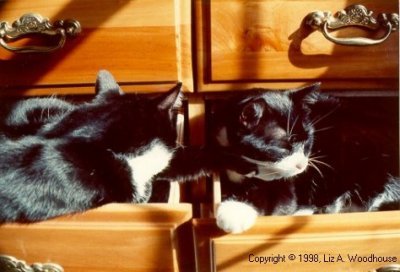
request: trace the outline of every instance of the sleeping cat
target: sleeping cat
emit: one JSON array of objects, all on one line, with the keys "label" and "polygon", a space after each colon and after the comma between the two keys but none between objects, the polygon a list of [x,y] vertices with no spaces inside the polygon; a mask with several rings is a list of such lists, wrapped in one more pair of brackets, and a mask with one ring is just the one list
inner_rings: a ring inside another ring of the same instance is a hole
[{"label": "sleeping cat", "polygon": [[[189,162],[187,158],[199,153],[199,150],[176,145],[176,109],[181,104],[180,83],[167,93],[152,99],[145,95],[125,95],[108,71],[100,71],[96,83],[96,96],[92,101],[76,105],[56,98],[33,98],[16,103],[1,125],[0,146],[0,222],[33,222],[67,214],[79,212],[111,202],[128,202],[139,203],[148,201],[151,192],[152,182],[159,179],[168,180],[191,178],[198,174],[202,174],[201,161]],[[181,165],[187,165],[188,170],[181,169]]]},{"label": "sleeping cat", "polygon": [[[221,174],[221,188],[223,200],[216,212],[217,225],[226,232],[237,233],[247,230],[253,225],[258,215],[281,215],[327,213],[350,211],[371,211],[383,209],[400,209],[400,180],[389,176],[398,174],[398,156],[397,114],[393,114],[393,118],[381,118],[369,110],[369,115],[363,116],[360,109],[353,109],[333,97],[319,92],[319,83],[297,90],[278,91],[258,89],[247,95],[236,95],[229,100],[211,105],[211,112],[209,118],[211,132],[209,141],[214,149],[233,157],[240,158],[243,162],[233,167],[228,167]],[[393,129],[388,130],[386,124]]]}]

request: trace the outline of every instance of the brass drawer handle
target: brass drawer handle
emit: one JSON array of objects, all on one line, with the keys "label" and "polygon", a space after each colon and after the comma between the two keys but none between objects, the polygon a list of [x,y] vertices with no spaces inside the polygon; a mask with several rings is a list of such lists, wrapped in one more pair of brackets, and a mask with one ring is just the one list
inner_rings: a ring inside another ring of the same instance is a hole
[{"label": "brass drawer handle", "polygon": [[[78,35],[81,31],[81,27],[79,22],[71,19],[65,20],[59,20],[51,24],[48,19],[38,14],[30,13],[24,15],[20,18],[12,23],[11,27],[8,22],[0,22],[0,45],[10,51],[19,53],[46,52],[50,52],[63,47],[65,43],[67,36],[73,36]],[[58,44],[54,46],[35,46],[15,47],[8,44],[8,43],[32,34],[39,34],[49,36],[59,35],[59,39]]]},{"label": "brass drawer handle", "polygon": [[0,271],[3,272],[64,272],[64,270],[60,265],[52,263],[44,263],[46,264],[35,263],[30,266],[25,263],[25,262],[17,259],[13,257],[5,255],[0,255]]},{"label": "brass drawer handle", "polygon": [[372,272],[400,272],[400,264],[389,264],[391,265],[387,265],[382,267],[375,270],[369,271]]},{"label": "brass drawer handle", "polygon": [[[372,15],[373,12],[368,10],[364,5],[352,5],[339,12],[334,17],[330,12],[316,11],[308,14],[304,22],[309,26],[315,29],[320,30],[327,39],[337,44],[343,45],[360,46],[375,45],[384,42],[390,35],[394,31],[398,30],[399,22],[399,15],[395,13],[388,14],[384,13],[379,14],[376,20]],[[386,31],[383,37],[378,39],[372,39],[360,37],[342,38],[333,37],[328,30],[334,30],[345,27],[349,27],[350,26],[354,26],[366,28],[372,30],[378,30],[382,28]]]}]

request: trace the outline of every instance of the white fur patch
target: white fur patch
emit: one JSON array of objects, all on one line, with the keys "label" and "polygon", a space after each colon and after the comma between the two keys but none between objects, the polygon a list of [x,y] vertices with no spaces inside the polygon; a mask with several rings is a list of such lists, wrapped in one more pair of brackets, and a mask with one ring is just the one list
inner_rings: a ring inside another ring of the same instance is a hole
[{"label": "white fur patch", "polygon": [[251,178],[253,177],[261,179],[265,181],[270,181],[279,179],[284,178],[288,178],[299,174],[303,172],[307,168],[308,164],[308,157],[304,153],[304,146],[299,146],[295,152],[279,161],[275,162],[264,162],[252,159],[247,157],[242,157],[246,160],[257,165],[258,171],[257,173],[251,173],[246,175],[246,177]]},{"label": "white fur patch", "polygon": [[351,207],[351,194],[350,192],[346,192],[337,198],[333,203],[326,207],[325,212],[328,213],[338,213],[342,212],[345,208],[347,206]]},{"label": "white fur patch", "polygon": [[222,202],[217,209],[216,216],[216,222],[219,228],[223,230],[228,233],[240,233],[245,231],[249,229],[254,225],[258,215],[258,213],[255,208],[246,203],[233,200],[228,200]]},{"label": "white fur patch", "polygon": [[136,195],[140,197],[145,196],[146,186],[147,183],[151,182],[153,177],[165,169],[168,165],[173,156],[173,152],[166,147],[162,142],[158,140],[154,140],[149,146],[151,146],[145,152],[139,155],[133,155],[125,157],[126,160],[131,169],[132,182],[136,188]]},{"label": "white fur patch", "polygon": [[294,176],[301,173],[307,168],[308,164],[308,158],[304,153],[304,147],[300,147],[297,151],[290,155],[284,158],[280,161],[274,164],[274,169],[283,177],[289,177]]},{"label": "white fur patch", "polygon": [[303,208],[298,210],[292,215],[297,216],[302,216],[313,215],[315,211],[313,210],[315,209],[309,208]]},{"label": "white fur patch", "polygon": [[379,194],[374,198],[372,200],[369,204],[368,211],[376,211],[380,209],[383,204],[388,203],[398,203],[400,198],[400,178],[395,179],[397,178],[390,177],[388,183],[385,184],[383,192]]},{"label": "white fur patch", "polygon": [[376,211],[380,209],[378,208],[388,200],[388,199],[387,195],[384,193],[382,193],[378,195],[378,196],[374,198],[372,202],[368,208],[368,211]]}]

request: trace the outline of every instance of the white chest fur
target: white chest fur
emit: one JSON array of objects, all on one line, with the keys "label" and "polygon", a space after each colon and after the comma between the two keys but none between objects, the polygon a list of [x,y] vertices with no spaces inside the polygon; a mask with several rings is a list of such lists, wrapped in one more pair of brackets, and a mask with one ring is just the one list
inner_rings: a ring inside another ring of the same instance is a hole
[{"label": "white chest fur", "polygon": [[154,140],[147,146],[142,150],[145,150],[137,155],[124,156],[131,170],[131,180],[136,190],[135,197],[145,197],[147,184],[151,182],[153,177],[163,171],[168,165],[173,156],[173,152],[159,140]]}]

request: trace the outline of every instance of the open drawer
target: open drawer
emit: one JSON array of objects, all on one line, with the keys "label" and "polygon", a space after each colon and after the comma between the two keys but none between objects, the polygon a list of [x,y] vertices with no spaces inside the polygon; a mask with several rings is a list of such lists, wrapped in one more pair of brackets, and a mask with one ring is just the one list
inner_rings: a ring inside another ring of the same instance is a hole
[{"label": "open drawer", "polygon": [[[154,182],[150,204],[110,204],[78,214],[65,216],[37,223],[27,224],[0,224],[0,272],[19,271],[73,272],[150,271],[191,271],[193,264],[193,248],[190,221],[192,217],[192,205],[188,203],[181,203],[180,188],[178,181],[171,182],[158,180]],[[178,142],[183,143],[184,119],[183,114],[178,114],[177,121]]]},{"label": "open drawer", "polygon": [[[212,215],[208,218],[193,219],[196,262],[198,271],[306,271],[355,271],[359,272],[376,271],[400,271],[400,211],[385,212],[331,214],[304,216],[267,216],[259,217],[255,225],[249,230],[240,234],[226,234],[218,228]],[[219,182],[214,180],[214,198],[215,206],[220,201]],[[385,268],[389,270],[375,270],[379,268]]]},{"label": "open drawer", "polygon": [[[397,264],[397,269],[376,271],[398,271],[400,267],[400,211],[329,214],[302,216],[258,216],[256,224],[247,231],[240,234],[228,234],[216,227],[215,210],[222,201],[231,198],[241,200],[252,193],[260,196],[258,200],[269,201],[271,196],[267,194],[267,189],[271,189],[271,194],[279,194],[279,190],[274,191],[271,187],[263,188],[254,183],[248,187],[235,183],[235,194],[229,195],[229,181],[224,180],[224,173],[220,173],[221,178],[216,173],[207,184],[208,194],[213,198],[204,202],[201,218],[193,219],[196,262],[198,271],[204,272],[209,271],[302,271],[306,272],[321,271],[344,271],[361,272],[374,271],[379,268]],[[367,120],[366,125],[362,126],[358,122],[351,123],[352,132],[358,130],[360,125],[365,133],[377,129],[374,125],[375,119],[370,115],[362,115],[366,112],[383,114],[385,121],[392,120],[384,125],[380,118],[378,118],[380,126],[375,135],[383,135],[386,130],[393,138],[393,142],[386,138],[386,142],[393,152],[390,162],[398,170],[398,98],[383,99],[362,99],[358,98],[342,99],[351,105],[350,111],[353,115],[357,112]],[[213,100],[210,94],[210,99],[206,104],[206,121],[208,133],[213,130],[212,116],[216,120],[220,116],[210,114],[211,110],[217,107],[219,98]],[[241,212],[232,209],[230,216],[234,217]],[[254,207],[261,208],[263,202],[248,202],[260,204]],[[349,115],[344,115],[347,121],[351,121]],[[208,135],[208,139],[212,139],[213,135]],[[379,141],[378,145],[383,145],[383,141]],[[349,135],[344,130],[342,135]],[[236,216],[239,222],[242,217]],[[233,110],[231,116],[236,116]],[[333,123],[339,126],[340,122]],[[252,187],[251,191],[246,189]]]},{"label": "open drawer", "polygon": [[[120,271],[186,271],[181,267],[188,264],[190,258],[182,257],[182,254],[188,254],[184,247],[191,244],[182,243],[182,235],[185,231],[185,224],[191,217],[191,204],[146,204],[142,205],[120,204],[110,204],[84,213],[28,225],[10,224],[0,226],[0,271],[9,271],[6,267],[18,266],[27,269],[33,263],[38,263],[49,270],[38,269],[33,271],[97,272]],[[57,270],[60,265],[65,270]],[[28,264],[21,263],[20,259]],[[14,271],[26,271],[24,270],[10,270]]]},{"label": "open drawer", "polygon": [[[400,253],[399,249],[400,239],[400,211],[390,212],[362,213],[289,217],[291,216],[270,216],[259,218],[255,226],[250,230],[242,234],[225,234],[216,227],[214,219],[194,219],[194,230],[196,249],[196,262],[198,271],[326,271],[369,271],[395,264],[400,268]],[[397,270],[381,270],[385,271],[399,271]]]}]

